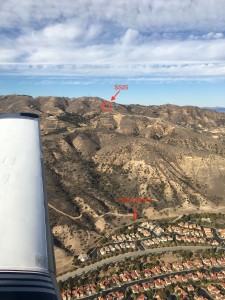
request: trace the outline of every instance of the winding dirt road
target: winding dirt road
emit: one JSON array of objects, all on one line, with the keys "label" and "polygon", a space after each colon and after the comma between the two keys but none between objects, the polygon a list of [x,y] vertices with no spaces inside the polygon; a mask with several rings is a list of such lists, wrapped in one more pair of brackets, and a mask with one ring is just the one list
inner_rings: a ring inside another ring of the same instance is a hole
[{"label": "winding dirt road", "polygon": [[72,219],[72,220],[76,220],[81,218],[82,217],[82,213],[81,212],[80,216],[76,217],[74,217],[60,210],[59,210],[52,205],[50,204],[48,204],[48,206],[59,213],[64,215]]}]

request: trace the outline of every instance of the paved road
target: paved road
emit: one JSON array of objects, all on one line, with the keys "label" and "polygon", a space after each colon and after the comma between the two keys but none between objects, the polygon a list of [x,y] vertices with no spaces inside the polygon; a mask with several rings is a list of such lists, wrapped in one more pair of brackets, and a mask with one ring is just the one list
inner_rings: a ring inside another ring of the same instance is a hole
[{"label": "paved road", "polygon": [[73,277],[77,275],[81,275],[84,272],[88,272],[94,270],[103,265],[106,264],[114,263],[115,262],[124,260],[125,258],[134,257],[151,253],[157,253],[166,251],[168,251],[190,250],[194,251],[204,249],[209,249],[213,247],[207,246],[177,246],[173,247],[164,247],[160,248],[148,249],[141,251],[142,250],[127,253],[112,257],[104,259],[98,262],[92,264],[83,268],[80,268],[74,271],[70,272],[67,273],[58,277],[57,278],[58,282],[59,280],[63,281],[67,280],[69,277]]}]

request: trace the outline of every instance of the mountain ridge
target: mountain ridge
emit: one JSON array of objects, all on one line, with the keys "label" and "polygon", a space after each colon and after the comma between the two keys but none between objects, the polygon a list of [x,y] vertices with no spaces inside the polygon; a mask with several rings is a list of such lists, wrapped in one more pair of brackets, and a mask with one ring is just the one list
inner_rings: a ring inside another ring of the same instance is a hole
[{"label": "mountain ridge", "polygon": [[64,97],[41,97],[33,98],[29,96],[8,95],[0,97],[0,113],[28,112],[40,114],[43,151],[45,166],[51,225],[53,230],[58,268],[58,272],[65,272],[65,263],[71,255],[85,252],[95,244],[99,238],[113,231],[118,227],[133,222],[132,214],[133,210],[132,204],[117,201],[118,197],[130,198],[139,197],[150,197],[154,200],[149,203],[137,203],[138,218],[164,218],[171,217],[197,210],[221,212],[224,208],[225,172],[225,114],[193,106],[157,105],[150,106],[113,104],[113,109],[108,113],[102,112],[101,105],[103,99],[95,97],[68,98]]}]

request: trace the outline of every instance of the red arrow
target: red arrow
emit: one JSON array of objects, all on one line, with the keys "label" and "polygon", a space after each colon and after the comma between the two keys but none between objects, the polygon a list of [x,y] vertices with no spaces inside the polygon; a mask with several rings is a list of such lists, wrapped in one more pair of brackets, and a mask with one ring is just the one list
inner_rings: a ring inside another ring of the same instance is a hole
[{"label": "red arrow", "polygon": [[116,96],[119,94],[120,90],[115,94],[115,95],[111,97],[111,101],[112,101],[116,100]]},{"label": "red arrow", "polygon": [[133,216],[135,220],[137,216],[136,211],[136,205],[134,205],[134,211]]}]

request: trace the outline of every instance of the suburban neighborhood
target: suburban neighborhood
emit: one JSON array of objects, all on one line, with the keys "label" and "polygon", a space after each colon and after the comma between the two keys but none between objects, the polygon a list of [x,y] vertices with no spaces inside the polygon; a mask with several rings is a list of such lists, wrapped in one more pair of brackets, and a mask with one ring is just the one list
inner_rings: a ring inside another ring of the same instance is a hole
[{"label": "suburban neighborhood", "polygon": [[[98,246],[94,248],[87,254],[75,258],[75,262],[79,262],[81,265],[77,267],[77,272],[89,265],[92,260],[104,264],[89,272],[83,272],[80,280],[78,274],[61,283],[60,281],[63,300],[82,299],[94,299],[98,300],[107,299],[179,299],[196,299],[200,300],[207,299],[225,299],[225,255],[224,250],[225,228],[217,228],[210,223],[210,218],[206,219],[202,218],[195,223],[193,219],[187,220],[182,217],[178,220],[169,222],[147,221],[136,223],[122,228],[103,239]],[[165,253],[169,249],[171,250],[170,255]],[[107,263],[109,257],[113,262]],[[126,255],[130,255],[129,259]]]}]

